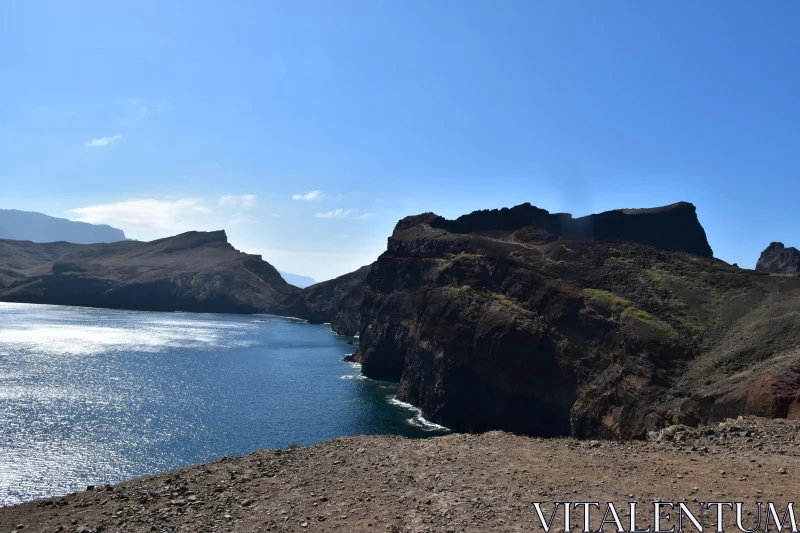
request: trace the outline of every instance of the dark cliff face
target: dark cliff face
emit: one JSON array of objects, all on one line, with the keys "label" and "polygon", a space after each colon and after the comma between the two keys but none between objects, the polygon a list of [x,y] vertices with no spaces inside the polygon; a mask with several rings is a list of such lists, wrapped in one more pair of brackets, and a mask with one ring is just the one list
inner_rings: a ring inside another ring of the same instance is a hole
[{"label": "dark cliff face", "polygon": [[360,306],[363,300],[364,288],[364,281],[373,265],[367,265],[353,272],[328,281],[318,283],[289,295],[280,303],[275,312],[282,315],[306,319],[312,323],[330,323],[333,331],[341,335],[351,336],[358,334],[360,319]]},{"label": "dark cliff face", "polygon": [[[478,211],[460,217],[452,221],[433,215],[428,223],[433,227],[440,228],[453,233],[471,233],[518,230],[527,227],[539,228],[555,236],[568,237],[582,237],[600,240],[623,240],[668,249],[679,250],[710,258],[713,254],[707,240],[705,232],[697,217],[695,205],[685,202],[680,202],[665,207],[646,209],[620,209],[574,219],[570,214],[562,213],[553,214],[525,203],[512,208]],[[418,217],[409,217],[413,220],[399,223],[402,228]]]},{"label": "dark cliff face", "polygon": [[[367,276],[361,315],[359,359],[366,376],[400,381],[399,398],[421,407],[427,418],[459,431],[501,429],[536,435],[566,435],[632,438],[676,421],[687,423],[746,413],[786,416],[800,410],[794,397],[785,397],[800,369],[787,371],[787,361],[800,361],[800,280],[769,278],[734,268],[713,258],[690,203],[660,209],[615,211],[575,220],[525,205],[506,210],[477,212],[450,222],[431,213],[403,219],[396,227],[386,250]],[[770,392],[754,398],[749,389],[755,378],[766,380]],[[622,240],[624,236],[645,244]]]},{"label": "dark cliff face", "polygon": [[760,272],[776,274],[793,274],[800,273],[800,252],[797,248],[791,247],[787,248],[781,242],[772,242],[761,254],[756,266],[756,270]]},{"label": "dark cliff face", "polygon": [[192,232],[150,242],[127,241],[107,244],[80,245],[65,243],[38,244],[24,241],[0,240],[0,300],[7,301],[160,311],[234,312],[239,313],[268,312],[287,295],[297,290],[286,283],[277,271],[260,257],[239,252],[228,243],[224,231],[210,232]]}]

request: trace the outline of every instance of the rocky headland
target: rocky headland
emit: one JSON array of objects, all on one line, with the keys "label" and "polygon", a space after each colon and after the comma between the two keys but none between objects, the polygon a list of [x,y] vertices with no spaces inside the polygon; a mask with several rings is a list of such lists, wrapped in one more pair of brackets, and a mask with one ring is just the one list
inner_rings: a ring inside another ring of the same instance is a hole
[{"label": "rocky headland", "polygon": [[450,221],[431,213],[401,219],[378,261],[355,272],[302,290],[288,284],[265,260],[233,249],[222,232],[193,232],[158,241],[84,245],[0,240],[0,300],[136,309],[275,313],[330,323],[337,333],[361,336],[355,356],[367,377],[399,381],[399,398],[420,407],[427,419],[463,433],[422,440],[385,436],[342,438],[299,449],[267,450],[57,498],[0,509],[0,530],[91,533],[106,531],[332,531],[447,532],[532,531],[542,527],[530,502],[581,501],[616,502],[742,501],[753,505],[746,515],[751,521],[756,501],[786,503],[800,488],[800,278],[785,273],[794,250],[771,244],[757,273],[714,259],[693,205],[682,203],[660,208],[613,211],[576,219],[568,214],[553,214],[526,204],[509,209],[476,212]]},{"label": "rocky headland", "polygon": [[[618,210],[577,218],[524,204],[508,209],[477,211],[450,221],[430,212],[399,221],[380,259],[352,273],[302,289],[289,285],[271,265],[258,256],[241,253],[228,243],[224,232],[192,232],[147,243],[132,241],[87,245],[0,240],[0,301],[28,302],[161,311],[272,313],[329,324],[340,335],[360,335],[360,346],[354,356],[367,377],[400,382],[399,399],[420,407],[427,419],[460,432],[502,430],[528,435],[636,439],[674,423],[694,425],[745,414],[800,419],[800,278],[744,270],[714,258],[693,204],[683,202],[659,208]],[[761,269],[785,271],[794,251],[774,242],[762,256]]]},{"label": "rocky headland", "polygon": [[177,311],[248,313],[271,312],[284,297],[298,289],[288,284],[273,267],[259,256],[242,253],[229,244],[224,231],[192,232],[150,242],[124,241],[104,244],[36,243],[28,241],[0,240],[0,301],[70,305],[153,311]]},{"label": "rocky headland", "polygon": [[680,203],[656,209],[620,210],[574,219],[568,214],[552,214],[526,204],[509,209],[476,212],[451,221],[431,213],[405,218],[397,224],[386,249],[368,273],[360,315],[360,347],[355,356],[367,377],[400,381],[399,398],[420,407],[428,419],[458,431],[503,430],[539,436],[572,436],[584,438],[640,438],[667,425],[709,423],[740,414],[800,418],[800,280],[743,270],[714,258],[692,204]]}]

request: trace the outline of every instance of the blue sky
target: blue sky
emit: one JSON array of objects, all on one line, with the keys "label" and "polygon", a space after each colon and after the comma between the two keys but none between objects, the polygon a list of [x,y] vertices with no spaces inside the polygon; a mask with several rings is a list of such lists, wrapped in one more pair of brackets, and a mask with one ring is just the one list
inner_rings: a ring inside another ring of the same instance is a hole
[{"label": "blue sky", "polygon": [[30,1],[0,3],[0,208],[17,208],[118,226],[133,238],[152,239],[191,229],[226,229],[234,246],[261,255],[279,268],[324,280],[375,260],[398,218],[430,210],[450,218],[474,210],[530,202],[545,209],[582,215],[614,208],[656,206],[683,200],[695,203],[716,257],[751,268],[770,240],[800,246],[797,211],[800,188],[800,2],[706,1],[557,2],[519,1],[379,1],[187,2]]}]

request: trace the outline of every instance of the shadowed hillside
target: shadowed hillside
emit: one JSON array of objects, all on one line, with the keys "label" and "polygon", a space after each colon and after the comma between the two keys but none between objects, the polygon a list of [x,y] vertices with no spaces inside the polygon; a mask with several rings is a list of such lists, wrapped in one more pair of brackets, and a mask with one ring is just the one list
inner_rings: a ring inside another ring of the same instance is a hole
[{"label": "shadowed hillside", "polygon": [[276,312],[283,315],[301,318],[305,319],[312,323],[330,323],[333,331],[342,335],[356,335],[359,329],[360,307],[364,293],[364,281],[373,265],[367,265],[355,271],[337,278],[316,284],[302,290],[289,294],[286,298],[278,307]]},{"label": "shadowed hillside", "polygon": [[80,245],[60,242],[40,244],[22,241],[0,240],[0,301],[10,301],[160,311],[182,310],[187,311],[248,313],[270,311],[286,295],[298,289],[286,283],[277,271],[260,257],[239,252],[229,244],[224,231],[192,232],[150,242],[126,241],[107,244]]}]

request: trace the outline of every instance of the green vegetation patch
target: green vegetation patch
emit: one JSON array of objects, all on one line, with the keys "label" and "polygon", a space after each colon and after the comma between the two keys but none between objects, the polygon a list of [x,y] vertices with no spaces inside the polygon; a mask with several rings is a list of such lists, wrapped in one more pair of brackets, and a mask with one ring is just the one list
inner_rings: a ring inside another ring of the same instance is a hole
[{"label": "green vegetation patch", "polygon": [[462,252],[452,258],[458,260],[462,260],[481,261],[486,257],[482,254],[470,253],[466,252]]},{"label": "green vegetation patch", "polygon": [[662,271],[650,269],[644,271],[647,276],[656,284],[663,289],[667,291],[671,291],[672,287],[670,283],[671,279],[670,280],[671,276]]},{"label": "green vegetation patch", "polygon": [[628,307],[622,314],[622,318],[630,318],[644,322],[651,323],[655,322],[657,320],[654,316],[650,314],[645,311],[632,307]]},{"label": "green vegetation patch", "polygon": [[603,261],[607,264],[611,263],[612,264],[616,264],[626,266],[633,266],[636,264],[632,260],[620,257],[610,257]]},{"label": "green vegetation patch", "polygon": [[485,296],[489,297],[498,302],[506,306],[511,307],[518,311],[525,313],[530,313],[532,312],[522,307],[514,300],[503,294],[493,292],[486,290],[485,292]]},{"label": "green vegetation patch", "polygon": [[675,336],[675,331],[671,326],[643,310],[633,307],[629,307],[622,312],[622,320],[627,322],[635,326],[644,326],[649,329],[658,336],[662,336],[670,338]]},{"label": "green vegetation patch", "polygon": [[583,294],[584,298],[590,302],[614,309],[620,307],[630,307],[633,303],[612,293],[607,291],[596,289],[584,289]]}]

